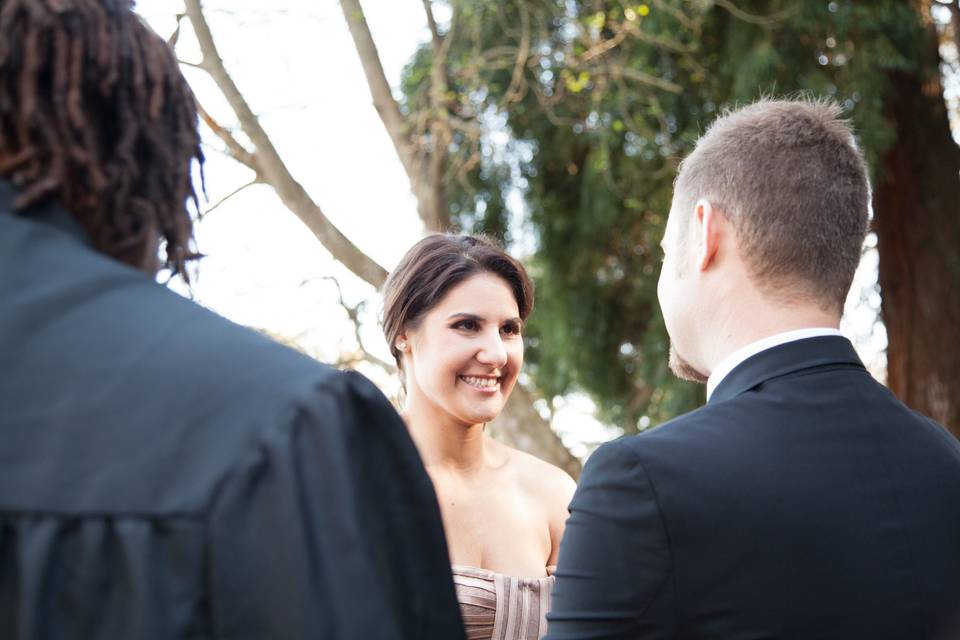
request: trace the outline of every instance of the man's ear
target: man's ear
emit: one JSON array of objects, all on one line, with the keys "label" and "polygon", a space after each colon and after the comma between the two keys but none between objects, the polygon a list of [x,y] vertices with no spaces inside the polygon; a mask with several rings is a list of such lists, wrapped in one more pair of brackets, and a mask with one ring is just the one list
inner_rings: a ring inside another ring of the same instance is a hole
[{"label": "man's ear", "polygon": [[701,199],[695,204],[694,220],[697,254],[697,268],[701,271],[705,271],[714,263],[721,239],[723,222],[721,219],[722,215],[708,200]]}]

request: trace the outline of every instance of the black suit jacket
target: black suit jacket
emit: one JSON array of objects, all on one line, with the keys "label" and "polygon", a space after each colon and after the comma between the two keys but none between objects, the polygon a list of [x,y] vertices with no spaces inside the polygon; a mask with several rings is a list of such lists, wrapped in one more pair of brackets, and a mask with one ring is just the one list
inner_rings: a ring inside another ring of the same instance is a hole
[{"label": "black suit jacket", "polygon": [[943,427],[907,408],[867,373],[846,338],[822,337],[792,342],[757,354],[733,370],[718,386],[707,405],[651,431],[602,446],[588,459],[575,496],[560,553],[553,612],[549,616],[549,640],[631,638],[905,640],[960,637],[960,445]]},{"label": "black suit jacket", "polygon": [[436,497],[403,423],[377,389],[358,374],[340,373],[213,314],[156,284],[151,278],[94,252],[70,216],[53,206],[27,219],[11,212],[12,187],[0,181],[0,639],[33,638],[121,639],[222,638],[278,639],[463,638]]}]

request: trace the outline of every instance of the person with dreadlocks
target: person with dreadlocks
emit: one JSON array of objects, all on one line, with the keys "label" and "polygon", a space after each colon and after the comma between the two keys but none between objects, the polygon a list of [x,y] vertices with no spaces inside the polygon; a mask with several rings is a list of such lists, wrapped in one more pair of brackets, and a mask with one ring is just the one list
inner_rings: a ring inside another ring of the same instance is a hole
[{"label": "person with dreadlocks", "polygon": [[155,283],[161,267],[186,278],[188,264],[197,258],[190,213],[197,205],[192,171],[203,163],[194,99],[167,45],[134,14],[131,0],[0,0],[0,366],[0,638],[272,638],[464,638],[436,498],[403,423],[380,393],[358,374],[340,373],[217,316]]}]

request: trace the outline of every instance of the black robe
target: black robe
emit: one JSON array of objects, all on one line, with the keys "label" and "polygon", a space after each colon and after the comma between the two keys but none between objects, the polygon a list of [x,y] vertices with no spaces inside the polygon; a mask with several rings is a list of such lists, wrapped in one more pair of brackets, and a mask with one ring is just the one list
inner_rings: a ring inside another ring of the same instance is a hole
[{"label": "black robe", "polygon": [[435,493],[400,419],[377,389],[359,374],[338,372],[216,315],[156,284],[150,277],[93,251],[83,231],[66,212],[52,205],[25,217],[12,212],[13,187],[0,183],[0,638],[117,638],[410,639],[463,637]]}]

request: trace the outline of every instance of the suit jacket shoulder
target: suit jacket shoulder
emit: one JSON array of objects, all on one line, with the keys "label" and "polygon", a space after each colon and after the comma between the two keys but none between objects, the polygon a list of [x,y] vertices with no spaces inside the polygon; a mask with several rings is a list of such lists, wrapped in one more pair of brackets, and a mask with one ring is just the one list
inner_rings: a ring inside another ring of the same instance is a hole
[{"label": "suit jacket shoulder", "polygon": [[[561,597],[551,620],[557,620],[556,637],[618,637],[622,616],[653,637],[668,637],[885,638],[948,638],[960,629],[960,446],[942,427],[906,408],[866,373],[846,339],[829,337],[803,340],[762,352],[731,372],[704,407],[643,434],[621,439],[587,462],[568,525],[569,549],[561,548],[558,595],[578,584],[590,585],[575,597]],[[629,603],[619,601],[612,623],[603,602],[592,601],[590,593],[617,591],[631,574],[659,575],[670,572],[669,591],[650,584]],[[646,606],[668,592],[669,607]],[[630,568],[615,569],[611,555]],[[563,572],[565,556],[574,569]]]}]

